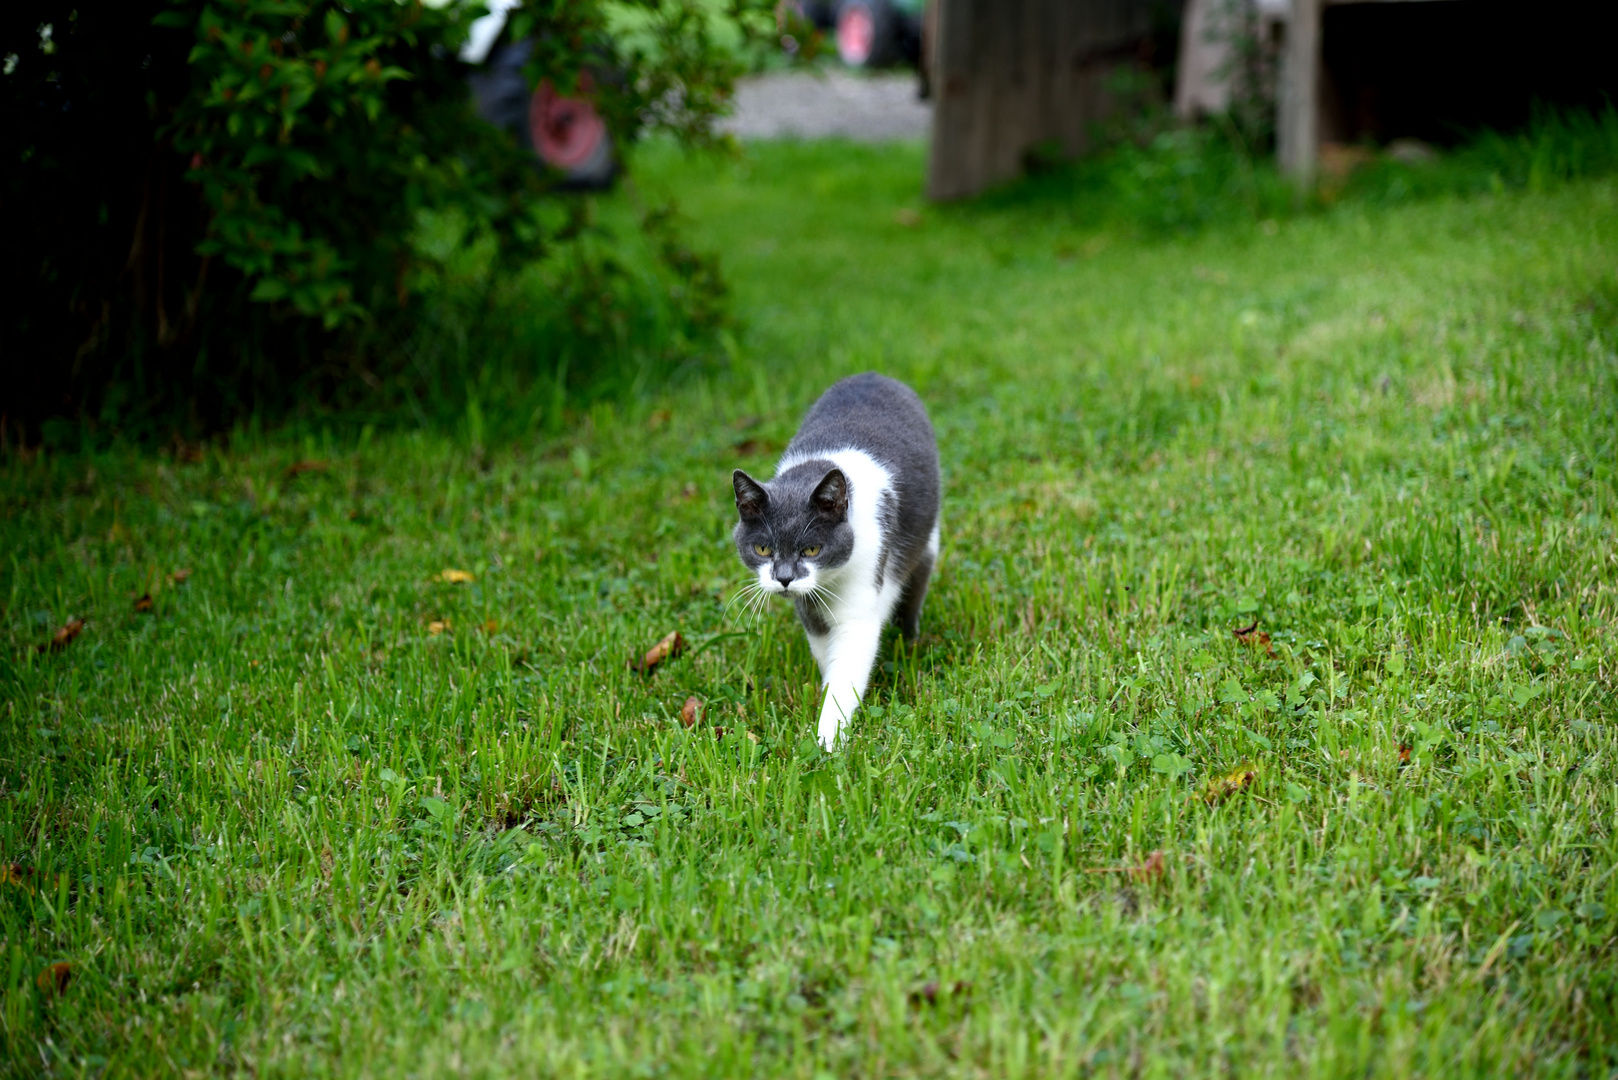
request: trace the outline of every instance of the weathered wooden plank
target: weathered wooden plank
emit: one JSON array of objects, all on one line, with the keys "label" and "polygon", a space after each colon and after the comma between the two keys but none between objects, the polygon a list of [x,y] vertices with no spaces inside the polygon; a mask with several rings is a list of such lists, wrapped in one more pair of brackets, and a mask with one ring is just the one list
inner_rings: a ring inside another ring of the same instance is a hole
[{"label": "weathered wooden plank", "polygon": [[1318,166],[1320,132],[1319,107],[1321,68],[1321,0],[1292,0],[1282,57],[1278,105],[1277,152],[1280,169],[1303,185],[1312,182]]},{"label": "weathered wooden plank", "polygon": [[1136,48],[1151,29],[1151,0],[936,0],[936,42],[931,79],[936,97],[928,186],[929,198],[948,199],[969,195],[1020,174],[1030,149],[1053,140],[1070,156],[1088,147],[1091,125],[1107,117],[1117,105],[1106,83],[1120,67],[1134,65]]}]

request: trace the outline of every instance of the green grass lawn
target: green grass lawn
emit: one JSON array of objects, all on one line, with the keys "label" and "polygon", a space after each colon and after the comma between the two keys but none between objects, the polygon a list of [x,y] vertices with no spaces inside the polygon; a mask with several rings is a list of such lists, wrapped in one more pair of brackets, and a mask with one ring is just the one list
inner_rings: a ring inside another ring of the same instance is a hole
[{"label": "green grass lawn", "polygon": [[[593,411],[565,432],[479,448],[446,432],[239,434],[190,461],[151,451],[9,459],[0,475],[0,840],[0,1033],[12,1074],[816,1077],[1611,1075],[1618,1066],[1618,557],[1618,181],[1380,207],[1349,201],[1323,213],[1155,239],[1102,230],[1046,185],[951,208],[921,207],[922,150],[781,144],[724,164],[644,152],[637,197],[675,194],[703,246],[723,252],[740,322],[728,374],[688,377],[656,398]],[[814,748],[814,663],[785,606],[748,621],[724,606],[744,574],[729,545],[731,468],[766,470],[815,395],[836,377],[872,367],[912,381],[934,413],[945,466],[944,551],[915,655],[891,647],[843,755]],[[627,663],[676,628],[690,648],[648,677]],[[86,626],[63,650],[38,649],[73,615]],[[688,731],[678,713],[693,694],[707,714]]]}]

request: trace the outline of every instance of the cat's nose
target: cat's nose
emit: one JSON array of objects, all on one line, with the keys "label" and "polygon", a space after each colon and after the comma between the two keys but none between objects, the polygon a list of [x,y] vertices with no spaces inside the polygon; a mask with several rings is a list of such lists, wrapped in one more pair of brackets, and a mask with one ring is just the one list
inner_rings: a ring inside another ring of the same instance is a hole
[{"label": "cat's nose", "polygon": [[774,578],[785,590],[794,579],[795,581],[795,576],[789,567],[785,567],[778,563],[774,570]]}]

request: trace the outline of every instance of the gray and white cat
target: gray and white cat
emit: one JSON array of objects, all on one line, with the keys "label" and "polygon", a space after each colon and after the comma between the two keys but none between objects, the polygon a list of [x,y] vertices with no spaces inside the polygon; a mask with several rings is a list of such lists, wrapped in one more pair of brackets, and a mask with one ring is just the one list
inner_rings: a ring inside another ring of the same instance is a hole
[{"label": "gray and white cat", "polygon": [[791,597],[822,675],[825,692],[818,727],[819,742],[828,750],[835,749],[867,686],[885,623],[892,619],[908,641],[915,639],[930,575],[939,550],[940,475],[936,437],[922,402],[907,385],[872,372],[836,382],[812,407],[768,482],[760,483],[738,468],[732,477],[740,519],[733,534],[742,562],[756,574],[759,591]]}]

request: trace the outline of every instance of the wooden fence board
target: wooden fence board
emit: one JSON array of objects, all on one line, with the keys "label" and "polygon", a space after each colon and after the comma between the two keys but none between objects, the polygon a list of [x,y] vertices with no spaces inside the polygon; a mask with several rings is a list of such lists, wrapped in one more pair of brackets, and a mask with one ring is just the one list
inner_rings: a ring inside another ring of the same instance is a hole
[{"label": "wooden fence board", "polygon": [[1092,125],[1110,116],[1119,105],[1108,84],[1119,69],[1137,66],[1140,44],[1150,34],[1152,0],[936,0],[936,35],[931,78],[936,97],[927,194],[936,201],[964,197],[1019,175],[1030,150],[1049,143],[1073,157],[1088,148]]}]

